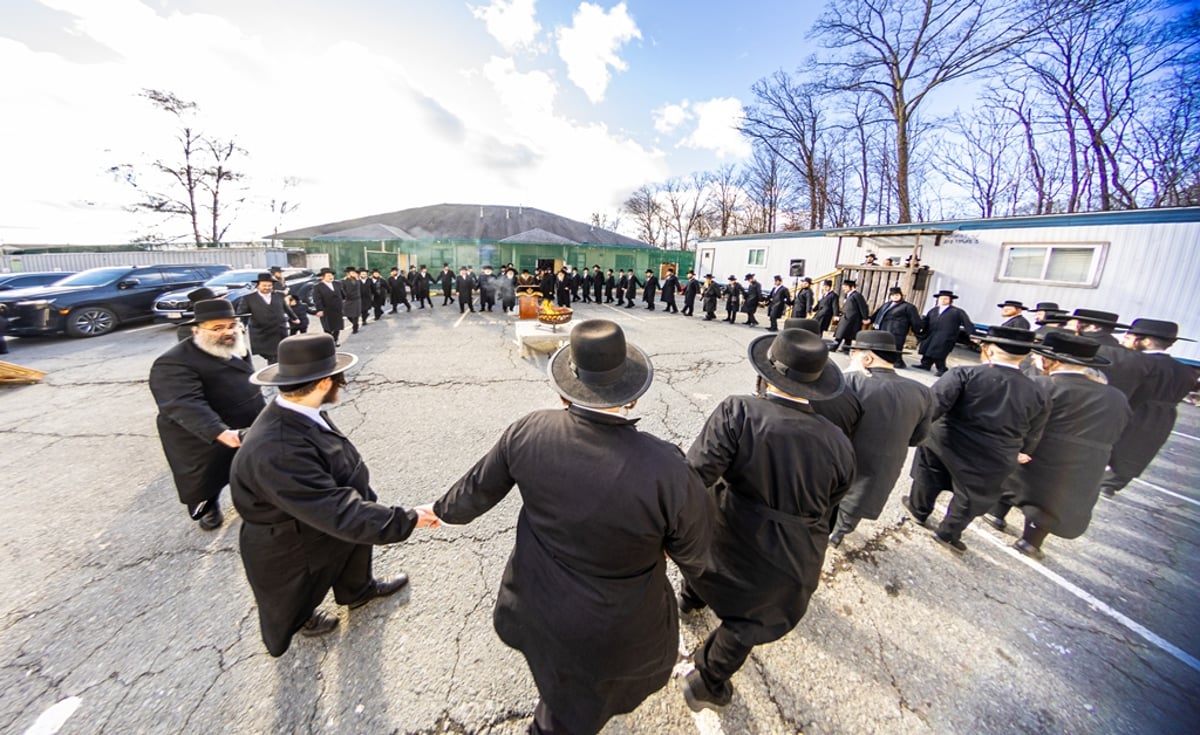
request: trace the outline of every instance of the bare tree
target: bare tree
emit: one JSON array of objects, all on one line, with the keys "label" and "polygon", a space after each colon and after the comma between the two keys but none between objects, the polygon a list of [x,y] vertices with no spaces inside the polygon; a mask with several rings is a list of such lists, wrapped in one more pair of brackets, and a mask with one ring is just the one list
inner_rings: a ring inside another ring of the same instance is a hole
[{"label": "bare tree", "polygon": [[280,193],[278,197],[271,199],[268,206],[273,216],[274,222],[273,233],[277,234],[282,226],[284,217],[300,208],[300,203],[281,198],[286,195],[288,190],[296,188],[300,182],[299,177],[288,176],[283,178]]},{"label": "bare tree", "polygon": [[622,211],[631,217],[637,230],[639,238],[653,246],[659,246],[659,239],[663,234],[663,209],[658,199],[658,192],[649,185],[642,185],[622,204]]},{"label": "bare tree", "polygon": [[726,164],[708,176],[710,195],[708,199],[709,205],[706,218],[708,231],[704,236],[726,236],[734,233],[744,197],[743,188],[746,177],[745,173],[739,172],[733,164]]},{"label": "bare tree", "polygon": [[931,93],[944,85],[998,66],[1004,61],[1003,52],[1025,41],[1035,29],[1021,5],[1002,0],[849,0],[829,4],[811,32],[830,52],[817,60],[817,66],[826,72],[830,89],[868,93],[877,97],[894,122],[893,151],[897,218],[899,222],[912,222],[912,200],[910,178],[912,121]]},{"label": "bare tree", "polygon": [[611,216],[607,213],[601,212],[592,212],[590,219],[591,226],[611,231],[617,231],[621,224],[621,218],[619,215]]},{"label": "bare tree", "polygon": [[1000,107],[985,104],[971,116],[957,115],[953,129],[962,142],[948,145],[937,157],[939,167],[949,181],[963,188],[977,208],[979,217],[989,218],[1001,214],[1014,214],[1021,170],[1018,131],[1011,117]]},{"label": "bare tree", "polygon": [[[667,232],[673,233],[680,250],[692,250],[696,231],[701,225],[702,214],[707,204],[708,193],[706,175],[702,173],[695,173],[687,180],[677,177],[670,179],[662,186],[661,195],[665,201],[662,206],[662,218]],[[664,245],[668,244],[670,238],[665,238]]]},{"label": "bare tree", "polygon": [[208,196],[209,201],[204,208],[208,210],[212,227],[211,243],[215,245],[221,243],[227,230],[234,220],[237,207],[245,201],[245,193],[237,192],[230,201],[222,198],[222,184],[234,185],[243,180],[244,175],[231,167],[231,160],[237,155],[245,155],[246,151],[238,146],[234,140],[222,141],[207,139],[205,144],[211,159],[200,182]]},{"label": "bare tree", "polygon": [[753,158],[746,165],[745,193],[750,203],[746,220],[742,229],[746,232],[769,233],[779,229],[781,211],[787,209],[792,196],[791,167],[783,163],[781,158],[770,148],[764,145],[759,145],[754,148]]}]

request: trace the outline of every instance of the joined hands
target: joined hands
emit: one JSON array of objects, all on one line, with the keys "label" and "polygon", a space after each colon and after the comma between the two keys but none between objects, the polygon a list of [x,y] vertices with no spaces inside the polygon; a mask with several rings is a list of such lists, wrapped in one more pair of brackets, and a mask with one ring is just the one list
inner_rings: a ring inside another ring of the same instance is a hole
[{"label": "joined hands", "polygon": [[442,525],[442,521],[434,512],[431,504],[413,507],[418,516],[416,528],[437,528]]}]

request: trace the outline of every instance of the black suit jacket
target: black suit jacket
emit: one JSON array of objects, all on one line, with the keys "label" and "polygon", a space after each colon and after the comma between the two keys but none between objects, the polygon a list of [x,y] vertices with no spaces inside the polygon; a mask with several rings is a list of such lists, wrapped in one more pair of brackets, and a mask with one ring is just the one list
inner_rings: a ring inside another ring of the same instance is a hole
[{"label": "black suit jacket", "polygon": [[344,320],[344,305],[341,286],[340,282],[334,281],[328,284],[320,283],[314,285],[312,292],[314,306],[317,312],[323,312],[321,318],[323,327],[329,331],[340,330]]},{"label": "black suit jacket", "polygon": [[260,355],[277,355],[279,342],[287,335],[289,322],[298,319],[287,303],[284,294],[280,292],[273,292],[268,304],[256,290],[240,299],[241,311],[249,311],[249,334],[252,353]]}]

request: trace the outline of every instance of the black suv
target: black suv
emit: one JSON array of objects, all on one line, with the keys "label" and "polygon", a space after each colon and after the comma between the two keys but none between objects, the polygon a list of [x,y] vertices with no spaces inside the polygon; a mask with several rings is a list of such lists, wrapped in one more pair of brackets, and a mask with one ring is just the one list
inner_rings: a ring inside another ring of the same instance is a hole
[{"label": "black suv", "polygon": [[49,285],[75,274],[73,272],[29,272],[0,274],[0,291],[7,291],[17,289]]},{"label": "black suv", "polygon": [[157,296],[172,290],[198,286],[212,277],[229,269],[228,265],[187,264],[179,265],[122,266],[94,268],[80,272],[48,287],[19,289],[0,293],[0,303],[6,304],[10,334],[31,335],[65,332],[72,337],[88,337],[106,334],[122,323],[147,320],[153,317],[152,308]]}]

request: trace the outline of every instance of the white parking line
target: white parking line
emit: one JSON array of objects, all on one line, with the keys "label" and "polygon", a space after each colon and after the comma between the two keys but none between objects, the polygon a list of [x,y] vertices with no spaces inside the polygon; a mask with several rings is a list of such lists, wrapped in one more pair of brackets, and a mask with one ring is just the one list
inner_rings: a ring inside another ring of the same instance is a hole
[{"label": "white parking line", "polygon": [[645,317],[641,317],[634,314],[626,313],[629,311],[624,307],[617,307],[605,304],[604,307],[622,314],[627,317],[639,321],[646,321]]},{"label": "white parking line", "polygon": [[464,311],[456,321],[452,328],[458,328],[468,314],[473,312],[468,312]]},{"label": "white parking line", "polygon": [[31,726],[25,730],[24,735],[54,735],[65,723],[81,704],[82,700],[76,696],[72,696],[60,701],[43,712]]},{"label": "white parking line", "polygon": [[1178,499],[1196,506],[1200,506],[1200,501],[1188,497],[1157,485],[1140,479],[1141,478],[1134,478],[1134,482],[1150,488],[1159,492]]},{"label": "white parking line", "polygon": [[170,323],[155,323],[145,326],[136,328],[121,330],[121,333],[127,333],[131,334],[152,329],[161,329],[170,326],[178,326],[178,322],[174,324]]},{"label": "white parking line", "polygon": [[1047,568],[1042,564],[1027,557],[982,529],[971,526],[967,528],[977,535],[1077,597],[1094,609],[1103,613],[1156,647],[1164,651],[1194,670],[1200,672],[1200,661],[1139,623],[1121,613],[1083,589]]},{"label": "white parking line", "polygon": [[1176,431],[1172,431],[1171,434],[1178,436],[1195,441],[1200,442],[1200,437],[1193,436],[1191,435]]}]

